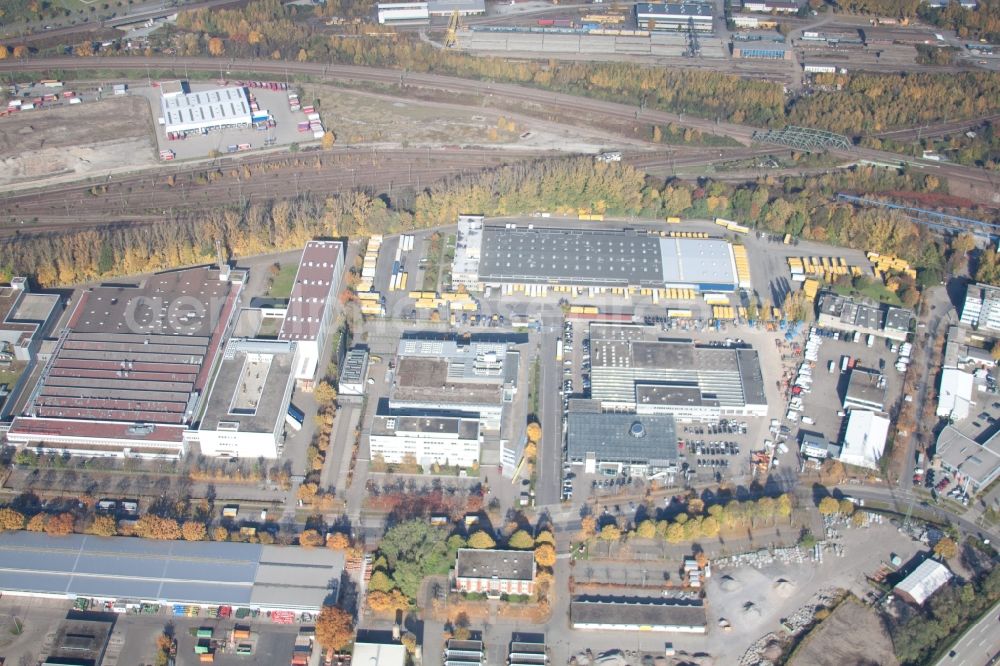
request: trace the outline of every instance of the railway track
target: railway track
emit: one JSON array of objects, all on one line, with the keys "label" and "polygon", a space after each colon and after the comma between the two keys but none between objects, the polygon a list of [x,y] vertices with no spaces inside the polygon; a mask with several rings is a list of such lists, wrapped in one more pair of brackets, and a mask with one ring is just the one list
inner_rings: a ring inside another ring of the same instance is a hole
[{"label": "railway track", "polygon": [[[102,67],[124,71],[144,71],[148,68],[175,71],[189,70],[215,72],[226,66],[228,76],[271,74],[275,76],[300,75],[330,79],[346,79],[452,91],[477,95],[496,96],[553,109],[575,116],[601,115],[627,121],[641,120],[645,122],[661,124],[674,123],[716,135],[727,136],[747,146],[755,128],[648,109],[642,109],[619,103],[542,90],[511,84],[501,84],[448,76],[349,65],[203,58],[135,57],[108,58],[99,65],[93,60],[62,57],[48,59],[17,61],[0,61],[0,71],[63,71],[92,69]],[[979,200],[992,203],[1000,203],[993,177],[981,169],[943,164],[926,164],[907,161],[908,168],[958,180]],[[852,160],[863,159],[879,163],[901,163],[900,156],[887,152],[868,149],[833,149],[832,154]]]},{"label": "railway track", "polygon": [[[537,158],[537,153],[506,151],[431,151],[406,149],[372,153],[368,151],[346,152],[334,156],[322,153],[306,154],[299,159],[285,155],[220,167],[207,166],[116,178],[98,183],[76,184],[8,196],[0,201],[0,237],[57,232],[62,230],[114,225],[148,225],[168,221],[175,213],[227,203],[247,203],[255,200],[289,198],[313,192],[336,193],[362,188],[374,195],[397,192],[402,188],[421,188],[449,177],[475,174],[486,168]],[[221,173],[214,181],[206,180],[205,173]],[[171,176],[175,185],[167,184]]]}]

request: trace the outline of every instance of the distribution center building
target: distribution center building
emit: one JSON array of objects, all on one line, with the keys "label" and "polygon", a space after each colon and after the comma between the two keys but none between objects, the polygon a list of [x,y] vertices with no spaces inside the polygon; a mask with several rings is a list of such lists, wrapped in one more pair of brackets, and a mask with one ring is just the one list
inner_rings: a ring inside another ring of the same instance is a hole
[{"label": "distribution center building", "polygon": [[541,287],[543,291],[550,286],[589,288],[594,291],[619,288],[686,288],[704,291],[734,291],[737,286],[735,254],[730,243],[722,239],[669,238],[633,229],[620,230],[564,228],[540,228],[512,225],[480,225],[481,218],[467,217],[459,229],[461,237],[456,245],[453,274],[469,289],[488,287]]},{"label": "distribution center building", "polygon": [[173,85],[163,84],[161,91],[161,119],[166,132],[198,132],[212,128],[234,127],[249,127],[253,121],[253,114],[246,90],[241,87],[227,87],[195,92],[187,92],[182,84]]},{"label": "distribution center building", "polygon": [[[625,413],[603,413],[595,409],[582,409],[576,403],[567,415],[567,462],[584,465],[584,472],[588,474],[601,473],[605,474],[637,476],[653,476],[660,472],[668,472],[676,469],[678,461],[678,443],[674,418],[669,415],[641,415]],[[573,401],[577,403],[590,401]]]}]

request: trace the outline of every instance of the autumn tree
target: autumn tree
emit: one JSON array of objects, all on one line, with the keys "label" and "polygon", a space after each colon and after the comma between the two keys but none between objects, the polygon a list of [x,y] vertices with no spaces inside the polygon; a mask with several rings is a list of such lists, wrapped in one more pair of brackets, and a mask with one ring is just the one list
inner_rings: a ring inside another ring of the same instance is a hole
[{"label": "autumn tree", "polygon": [[228,529],[222,526],[216,526],[212,531],[212,539],[215,541],[227,541],[229,537],[229,533]]},{"label": "autumn tree", "polygon": [[549,530],[541,530],[538,534],[535,539],[535,543],[539,545],[542,544],[548,544],[555,545],[555,539],[553,533]]},{"label": "autumn tree", "polygon": [[8,58],[9,54],[9,52],[8,48],[4,45],[0,44],[0,60],[4,60]]},{"label": "autumn tree", "polygon": [[684,540],[684,528],[682,524],[674,522],[669,525],[666,530],[665,537],[668,543],[675,544],[679,543]]},{"label": "autumn tree", "polygon": [[134,534],[139,537],[143,538],[161,540],[175,540],[181,538],[181,529],[176,520],[169,518],[164,518],[150,514],[147,514],[138,519],[133,528]]},{"label": "autumn tree", "polygon": [[788,493],[784,493],[777,498],[776,506],[775,510],[777,515],[783,518],[790,518],[792,511],[792,501],[790,496]]},{"label": "autumn tree", "polygon": [[840,506],[838,501],[834,497],[827,496],[822,499],[819,504],[818,507],[820,513],[825,516],[830,516],[839,512]]},{"label": "autumn tree", "polygon": [[42,512],[31,517],[27,522],[25,529],[34,532],[44,532],[48,516]]},{"label": "autumn tree", "polygon": [[636,529],[636,536],[640,538],[653,538],[656,533],[656,525],[652,520],[648,519],[640,522]]},{"label": "autumn tree", "polygon": [[324,606],[318,616],[315,623],[315,635],[320,644],[325,648],[340,651],[353,639],[354,630],[352,616],[346,611],[336,606]]},{"label": "autumn tree", "polygon": [[206,525],[202,522],[189,520],[184,522],[181,527],[182,538],[187,541],[204,541],[207,537],[207,530]]},{"label": "autumn tree", "polygon": [[25,516],[21,513],[8,507],[0,509],[0,530],[19,530],[24,528],[25,524]]},{"label": "autumn tree", "polygon": [[528,423],[526,430],[526,435],[528,440],[536,443],[540,442],[541,436],[541,427],[539,423],[535,422]]},{"label": "autumn tree", "polygon": [[958,555],[958,544],[951,538],[946,536],[937,541],[933,549],[934,555],[941,559],[951,559]]},{"label": "autumn tree", "polygon": [[12,53],[14,58],[21,59],[27,56],[28,52],[28,48],[24,45],[16,45],[14,48]]},{"label": "autumn tree", "polygon": [[553,567],[556,561],[556,553],[554,547],[549,544],[543,544],[536,548],[534,557],[537,564],[543,567],[549,568]]},{"label": "autumn tree", "polygon": [[475,549],[485,550],[494,548],[497,545],[495,541],[486,531],[480,530],[471,535],[468,540],[468,547]]},{"label": "autumn tree", "polygon": [[56,515],[50,516],[45,525],[45,533],[58,536],[72,534],[75,527],[75,517],[69,513],[61,513]]},{"label": "autumn tree", "polygon": [[368,587],[371,592],[388,592],[394,589],[395,585],[389,576],[383,570],[375,570],[372,574],[369,580]]},{"label": "autumn tree", "polygon": [[351,541],[348,536],[340,532],[334,532],[329,535],[326,542],[327,547],[333,550],[345,550],[351,546]]},{"label": "autumn tree", "polygon": [[313,393],[314,400],[320,408],[327,408],[334,404],[337,397],[337,393],[335,389],[329,382],[324,380],[318,383],[315,387]]},{"label": "autumn tree", "polygon": [[109,515],[97,515],[92,521],[87,531],[91,534],[98,536],[109,537],[117,535],[117,524],[115,518]]},{"label": "autumn tree", "polygon": [[707,516],[702,520],[701,527],[701,535],[709,538],[718,536],[720,529],[719,521],[714,516]]},{"label": "autumn tree", "polygon": [[526,550],[531,549],[534,545],[534,540],[528,532],[524,530],[518,530],[512,534],[508,540],[508,546],[513,549],[522,550]]},{"label": "autumn tree", "polygon": [[854,503],[850,499],[844,498],[839,501],[839,512],[848,516],[854,513],[855,509]]},{"label": "autumn tree", "polygon": [[306,529],[299,536],[299,545],[306,548],[311,548],[321,546],[323,545],[325,540],[322,534],[320,534],[316,529]]},{"label": "autumn tree", "polygon": [[579,534],[579,538],[584,541],[588,540],[594,536],[596,531],[596,519],[591,515],[586,515],[581,520],[581,525]]},{"label": "autumn tree", "polygon": [[621,536],[621,531],[618,526],[612,523],[603,526],[600,532],[600,538],[605,541],[612,542],[620,540]]},{"label": "autumn tree", "polygon": [[211,37],[208,42],[208,49],[210,54],[214,56],[220,56],[224,54],[225,48],[223,40],[217,37]]},{"label": "autumn tree", "polygon": [[333,148],[335,144],[336,140],[336,136],[332,130],[328,130],[324,132],[321,142],[322,148],[325,150],[329,150]]},{"label": "autumn tree", "polygon": [[409,607],[409,601],[406,596],[398,589],[394,588],[387,591],[376,590],[369,593],[367,600],[369,606],[373,611],[383,613],[401,609],[405,609]]}]

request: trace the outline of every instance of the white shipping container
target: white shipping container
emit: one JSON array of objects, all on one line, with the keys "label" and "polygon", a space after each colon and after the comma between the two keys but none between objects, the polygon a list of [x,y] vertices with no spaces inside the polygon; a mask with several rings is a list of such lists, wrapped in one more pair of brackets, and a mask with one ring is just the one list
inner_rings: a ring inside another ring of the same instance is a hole
[{"label": "white shipping container", "polygon": [[81,104],[82,100],[78,97],[74,97],[69,99],[69,104],[73,105],[74,104]]},{"label": "white shipping container", "polygon": [[325,133],[324,131],[320,130],[315,130],[313,133],[313,137],[316,139],[322,139]]},{"label": "white shipping container", "polygon": [[312,113],[307,114],[307,119],[311,121],[316,120],[320,120],[320,115],[314,112]]},{"label": "white shipping container", "polygon": [[402,246],[401,244],[397,246],[397,248],[395,256],[395,261],[398,261],[397,262],[401,260],[402,252]]}]

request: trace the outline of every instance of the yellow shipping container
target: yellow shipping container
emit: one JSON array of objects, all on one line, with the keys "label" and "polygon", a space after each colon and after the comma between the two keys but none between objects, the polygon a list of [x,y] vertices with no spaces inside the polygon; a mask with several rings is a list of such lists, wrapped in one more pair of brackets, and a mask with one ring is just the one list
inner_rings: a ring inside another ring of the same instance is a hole
[{"label": "yellow shipping container", "polygon": [[666,222],[669,224],[678,224],[681,222],[681,218],[676,216],[666,217]]},{"label": "yellow shipping container", "polygon": [[688,309],[667,309],[667,316],[673,318],[691,318],[693,315],[692,311]]},{"label": "yellow shipping container", "polygon": [[373,292],[370,291],[366,292],[358,292],[357,295],[358,299],[364,301],[379,301],[381,298],[381,294],[378,292]]}]

